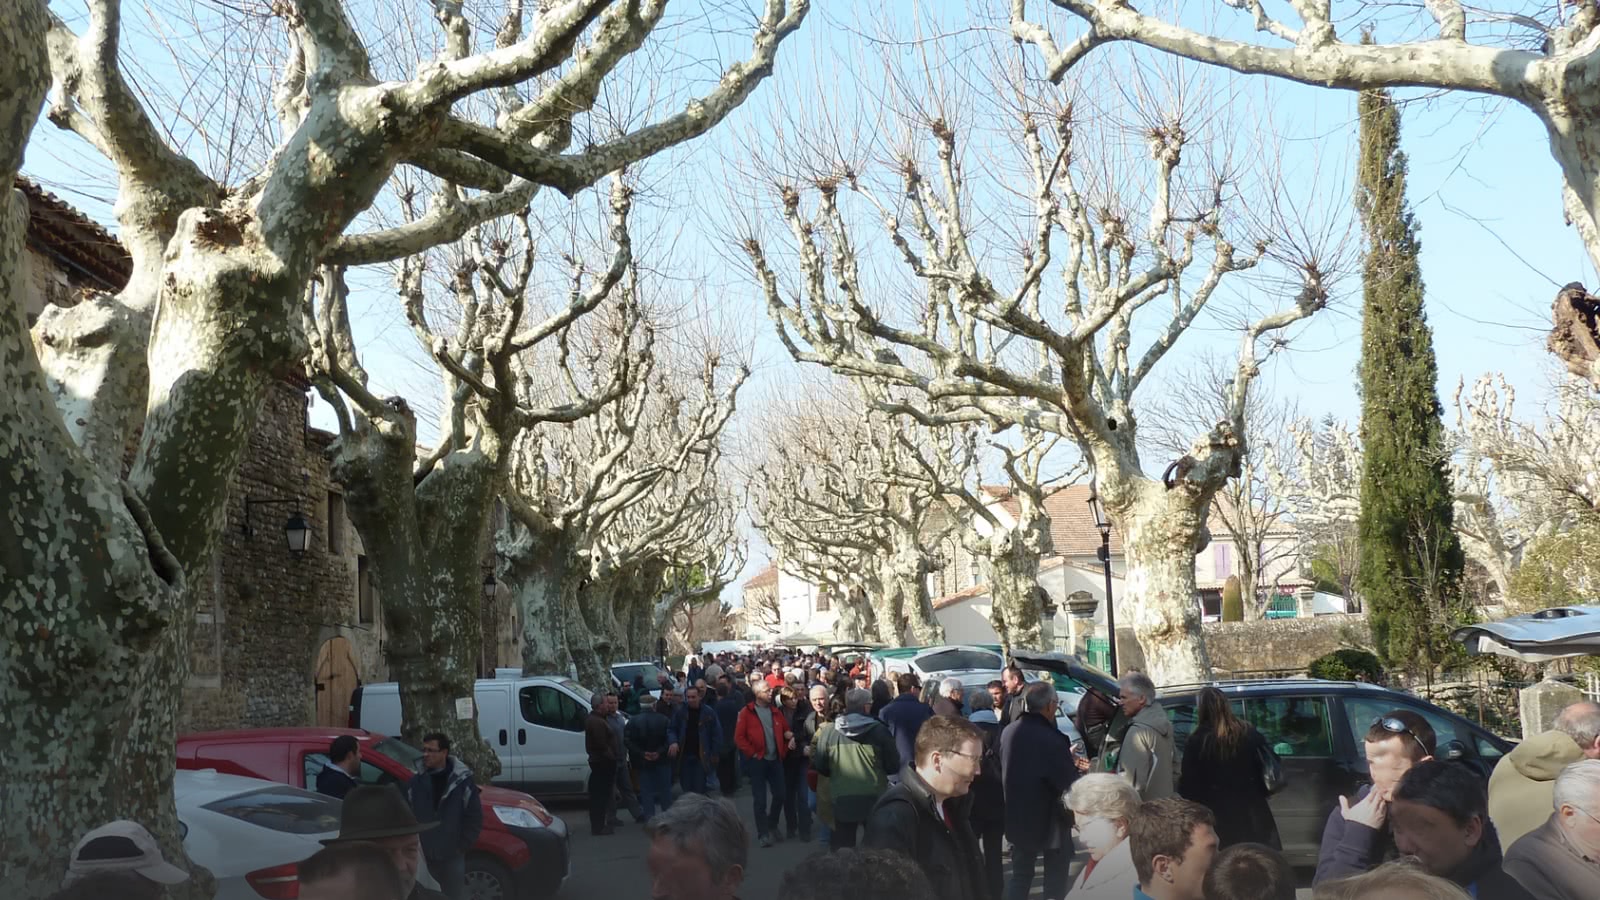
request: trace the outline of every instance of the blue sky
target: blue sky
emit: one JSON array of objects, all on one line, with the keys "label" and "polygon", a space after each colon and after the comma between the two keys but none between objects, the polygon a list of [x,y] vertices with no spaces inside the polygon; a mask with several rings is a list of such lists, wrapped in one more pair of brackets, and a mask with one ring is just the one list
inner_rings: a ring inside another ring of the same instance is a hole
[{"label": "blue sky", "polygon": [[[1457,381],[1503,371],[1518,389],[1524,415],[1544,396],[1553,370],[1542,347],[1551,299],[1560,284],[1579,280],[1595,288],[1594,272],[1573,230],[1563,223],[1559,175],[1538,120],[1517,105],[1461,96],[1428,97],[1404,91],[1404,146],[1411,160],[1411,199],[1421,226],[1422,264],[1447,416]],[[753,189],[719,184],[721,173],[744,167],[746,147],[772,140],[788,109],[838,107],[871,116],[877,93],[872,63],[881,53],[913,54],[864,37],[890,31],[903,38],[985,26],[993,9],[970,15],[966,4],[893,2],[877,8],[837,0],[819,0],[802,33],[782,52],[775,78],[715,133],[644,167],[653,189],[635,224],[659,238],[648,252],[653,265],[702,291],[706,307],[747,346],[758,370],[741,409],[741,428],[760,430],[760,398],[793,379],[792,364],[774,339],[762,305],[728,235],[729,205],[748,201]],[[1222,80],[1238,99],[1240,117],[1271,121],[1289,188],[1331,203],[1348,203],[1355,131],[1355,95],[1258,79]],[[1360,344],[1359,280],[1349,279],[1334,305],[1297,332],[1290,351],[1274,359],[1260,377],[1275,395],[1296,399],[1303,414],[1356,418],[1360,409],[1353,382]],[[660,47],[673,62],[665,79],[635,70],[630,85],[678,100],[715,78],[720,62],[742,57],[749,31],[734,24],[716,31],[704,24],[728,12],[722,0],[704,0],[678,12]],[[357,338],[380,389],[416,397],[430,393],[432,384],[382,271],[355,275]],[[25,172],[109,226],[114,186],[109,169],[75,138],[41,122],[29,149]],[[151,21],[131,11],[124,54],[149,80],[175,90],[183,75],[157,43]],[[1173,373],[1200,352],[1230,353],[1236,340],[1224,322],[1204,318],[1163,366]],[[1114,72],[1130,50],[1103,49],[1105,70]],[[1399,34],[1416,23],[1397,19],[1382,26]],[[332,426],[320,400],[314,410],[317,425]],[[1223,9],[1222,21],[1235,28],[1240,18]],[[952,78],[971,61],[957,55]],[[71,17],[73,4],[56,3],[62,14]]]}]

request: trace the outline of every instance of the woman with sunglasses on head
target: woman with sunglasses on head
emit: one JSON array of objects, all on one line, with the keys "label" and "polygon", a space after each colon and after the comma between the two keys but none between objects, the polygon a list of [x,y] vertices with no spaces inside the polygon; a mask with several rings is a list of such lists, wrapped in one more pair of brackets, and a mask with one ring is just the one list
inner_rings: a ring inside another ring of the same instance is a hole
[{"label": "woman with sunglasses on head", "polygon": [[1338,806],[1330,813],[1323,833],[1314,883],[1361,873],[1398,857],[1389,816],[1389,807],[1393,792],[1403,776],[1415,766],[1434,757],[1436,737],[1433,727],[1420,715],[1407,709],[1393,709],[1374,719],[1365,736],[1364,749],[1372,785],[1363,788],[1352,798],[1340,797]]},{"label": "woman with sunglasses on head", "polygon": [[1198,695],[1196,728],[1184,744],[1179,795],[1209,808],[1215,817],[1220,849],[1240,843],[1259,843],[1281,850],[1281,842],[1276,823],[1268,804],[1267,765],[1272,751],[1263,737],[1253,726],[1236,716],[1222,690],[1207,686]]}]

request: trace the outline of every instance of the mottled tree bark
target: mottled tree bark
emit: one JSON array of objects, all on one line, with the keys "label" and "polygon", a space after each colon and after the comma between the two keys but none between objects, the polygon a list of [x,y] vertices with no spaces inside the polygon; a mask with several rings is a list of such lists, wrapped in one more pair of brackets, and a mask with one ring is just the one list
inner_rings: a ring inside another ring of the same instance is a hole
[{"label": "mottled tree bark", "polygon": [[1043,610],[1038,589],[1038,574],[1042,543],[1048,544],[1048,523],[1043,516],[1037,516],[1031,521],[1012,528],[999,529],[976,542],[988,561],[988,579],[992,604],[991,622],[1000,640],[1005,657],[1010,658],[1015,649],[1047,650],[1041,625]]},{"label": "mottled tree bark", "polygon": [[396,402],[385,420],[362,419],[352,432],[342,435],[333,448],[333,475],[346,489],[347,510],[361,536],[384,612],[387,663],[400,689],[403,737],[418,746],[425,734],[437,731],[450,735],[453,750],[484,784],[500,772],[500,764],[493,748],[479,735],[475,712],[462,719],[457,701],[474,697],[482,644],[482,563],[495,491],[502,478],[503,464],[481,451],[449,453],[414,486],[415,421],[404,405]]},{"label": "mottled tree bark", "polygon": [[509,585],[518,608],[522,631],[523,670],[527,674],[566,674],[570,663],[562,615],[561,596],[562,586],[567,582],[572,558],[562,540],[549,538],[539,540],[526,528],[514,524],[511,534],[501,533],[497,551],[504,561],[503,576]]}]

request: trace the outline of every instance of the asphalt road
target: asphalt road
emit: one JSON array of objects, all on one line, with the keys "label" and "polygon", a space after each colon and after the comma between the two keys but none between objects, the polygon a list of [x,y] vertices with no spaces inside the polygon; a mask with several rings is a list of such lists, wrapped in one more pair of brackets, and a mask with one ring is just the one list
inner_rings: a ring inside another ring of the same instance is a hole
[{"label": "asphalt road", "polygon": [[[650,900],[650,880],[645,860],[649,842],[643,827],[635,824],[625,812],[622,816],[624,823],[613,836],[597,837],[590,834],[586,809],[581,801],[557,801],[550,802],[551,810],[566,820],[571,837],[572,871],[555,900]],[[740,900],[777,900],[777,890],[783,874],[823,848],[815,843],[803,844],[796,840],[779,843],[770,849],[752,845],[744,884],[739,892]],[[755,833],[751,795],[747,786],[732,798],[753,837]],[[1311,900],[1312,892],[1308,887],[1297,892],[1297,900]],[[1042,885],[1036,880],[1032,897],[1042,898]],[[1074,878],[1081,863],[1081,858],[1072,865]]]}]

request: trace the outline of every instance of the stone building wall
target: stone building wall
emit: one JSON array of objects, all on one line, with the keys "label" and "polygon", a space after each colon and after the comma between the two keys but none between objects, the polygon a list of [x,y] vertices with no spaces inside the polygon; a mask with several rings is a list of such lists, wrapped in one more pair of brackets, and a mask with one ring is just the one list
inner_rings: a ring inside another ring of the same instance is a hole
[{"label": "stone building wall", "polygon": [[[361,544],[343,511],[341,489],[330,480],[326,451],[332,436],[306,427],[307,394],[302,384],[280,380],[269,389],[241,464],[231,483],[227,522],[210,578],[201,586],[189,684],[186,690],[180,727],[185,730],[311,724],[315,719],[317,653],[326,640],[340,635],[349,640],[361,681],[381,680],[387,675],[381,657],[381,611],[375,596],[369,601],[370,621],[361,621]],[[304,553],[290,552],[285,535],[285,521],[299,511],[312,530]],[[251,504],[246,522],[246,500],[275,502]]]}]

